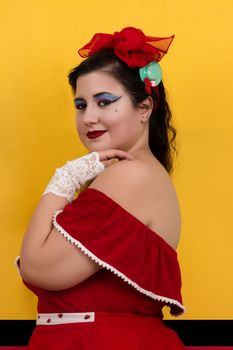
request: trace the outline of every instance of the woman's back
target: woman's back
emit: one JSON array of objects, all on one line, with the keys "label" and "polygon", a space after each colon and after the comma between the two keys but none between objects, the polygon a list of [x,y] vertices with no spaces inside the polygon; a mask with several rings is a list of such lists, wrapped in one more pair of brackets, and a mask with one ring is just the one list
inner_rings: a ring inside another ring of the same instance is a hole
[{"label": "woman's back", "polygon": [[159,234],[163,239],[175,249],[177,247],[179,240],[181,228],[181,220],[180,209],[176,191],[169,175],[162,165],[153,157],[152,161],[148,163],[148,169],[151,169],[151,178],[145,184],[145,199],[143,202],[142,210],[149,213],[150,217],[149,220],[148,227]]},{"label": "woman's back", "polygon": [[153,231],[160,235],[172,248],[176,249],[179,241],[181,226],[181,221],[180,210],[176,192],[170,177],[164,168],[154,156],[146,152],[143,156],[133,161],[129,161],[125,160],[113,165],[103,173],[92,183],[90,187],[98,189],[106,194]]}]

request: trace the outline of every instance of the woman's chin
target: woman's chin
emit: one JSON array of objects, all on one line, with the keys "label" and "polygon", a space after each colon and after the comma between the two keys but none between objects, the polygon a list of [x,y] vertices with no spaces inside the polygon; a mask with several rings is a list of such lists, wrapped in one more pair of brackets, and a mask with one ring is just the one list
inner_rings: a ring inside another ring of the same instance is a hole
[{"label": "woman's chin", "polygon": [[86,148],[87,148],[89,152],[99,152],[104,151],[110,148],[102,147],[97,147],[99,146],[95,147],[94,145],[89,147],[86,146]]},{"label": "woman's chin", "polygon": [[109,145],[105,143],[106,144],[102,143],[94,142],[93,143],[89,143],[84,146],[91,152],[97,151],[95,152],[104,151],[109,149],[113,149],[114,148],[113,145]]}]

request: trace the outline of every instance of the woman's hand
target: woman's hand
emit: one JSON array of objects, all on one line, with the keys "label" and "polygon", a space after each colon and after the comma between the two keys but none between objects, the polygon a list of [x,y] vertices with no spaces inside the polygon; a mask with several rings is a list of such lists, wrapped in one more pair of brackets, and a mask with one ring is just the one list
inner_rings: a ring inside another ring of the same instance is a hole
[{"label": "woman's hand", "polygon": [[42,194],[52,193],[58,196],[65,197],[70,203],[75,198],[76,192],[80,190],[88,181],[92,180],[102,172],[105,170],[105,165],[100,161],[100,157],[98,152],[92,152],[82,157],[66,162],[66,164],[59,168],[57,168],[55,172],[45,190]]},{"label": "woman's hand", "polygon": [[113,164],[121,160],[132,160],[135,158],[130,154],[122,150],[115,149],[111,149],[109,150],[99,151],[98,154],[99,152],[100,161],[104,164],[105,168],[107,168]]},{"label": "woman's hand", "polygon": [[55,173],[51,179],[45,190],[42,194],[52,193],[59,196],[66,197],[70,203],[75,197],[77,191],[95,178],[107,168],[111,165],[119,160],[127,159],[130,160],[134,159],[134,157],[125,151],[114,149],[107,150],[98,152],[92,152],[84,156],[74,160],[66,162],[64,166],[56,169]]}]

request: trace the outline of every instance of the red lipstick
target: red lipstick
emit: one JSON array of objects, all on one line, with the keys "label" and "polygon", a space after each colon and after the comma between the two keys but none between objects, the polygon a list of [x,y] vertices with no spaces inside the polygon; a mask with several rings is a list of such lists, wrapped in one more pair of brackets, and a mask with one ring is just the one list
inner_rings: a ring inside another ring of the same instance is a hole
[{"label": "red lipstick", "polygon": [[106,131],[107,130],[97,130],[95,131],[90,131],[86,134],[89,139],[94,139],[99,137],[103,135]]}]

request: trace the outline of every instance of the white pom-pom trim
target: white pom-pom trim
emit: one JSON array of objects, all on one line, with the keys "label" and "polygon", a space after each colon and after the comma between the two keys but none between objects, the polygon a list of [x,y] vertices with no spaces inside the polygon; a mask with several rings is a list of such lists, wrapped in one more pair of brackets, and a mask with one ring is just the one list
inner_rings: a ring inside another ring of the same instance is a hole
[{"label": "white pom-pom trim", "polygon": [[61,212],[63,211],[61,210],[54,212],[53,220],[53,224],[55,228],[58,232],[59,233],[66,238],[66,240],[73,244],[78,248],[86,255],[90,258],[96,263],[102,267],[110,271],[122,279],[127,283],[133,287],[138,291],[143,294],[153,299],[153,300],[157,300],[163,302],[167,304],[170,304],[178,306],[181,310],[182,311],[174,316],[178,316],[182,314],[186,311],[185,307],[178,301],[173,299],[161,296],[154,293],[145,289],[140,286],[135,282],[130,279],[121,272],[114,268],[114,267],[103,261],[96,256],[83,245],[82,243],[75,239],[58,224],[56,220],[57,215]]}]

